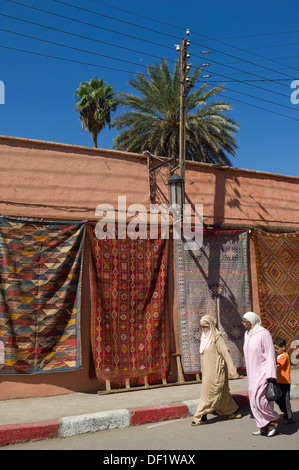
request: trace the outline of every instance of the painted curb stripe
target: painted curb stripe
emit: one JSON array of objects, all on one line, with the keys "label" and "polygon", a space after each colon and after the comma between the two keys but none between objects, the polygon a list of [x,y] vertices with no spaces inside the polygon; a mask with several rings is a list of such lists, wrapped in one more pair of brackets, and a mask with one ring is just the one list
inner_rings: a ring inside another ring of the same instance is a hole
[{"label": "painted curb stripe", "polygon": [[81,415],[62,418],[60,421],[60,427],[58,437],[66,437],[89,432],[94,432],[102,430],[113,429],[120,427],[126,427],[130,425],[130,414],[129,410],[123,409],[115,410]]},{"label": "painted curb stripe", "polygon": [[53,420],[48,421],[44,421],[32,423],[28,423],[7,425],[0,426],[0,446],[22,443],[29,441],[35,441],[45,439],[49,439],[58,436],[60,425],[59,421]]},{"label": "painted curb stripe", "polygon": [[143,424],[151,422],[157,422],[166,420],[183,418],[187,417],[188,412],[186,404],[182,403],[173,403],[175,404],[160,405],[145,407],[134,408],[130,410],[131,414],[131,419],[130,424],[134,426]]},{"label": "painted curb stripe", "polygon": [[[94,413],[66,417],[56,420],[43,421],[32,423],[6,425],[0,426],[0,447],[2,446],[58,437],[66,437],[85,433],[122,427],[135,426],[147,423],[151,423],[173,419],[185,418],[189,415],[193,416],[199,400],[188,400],[183,402],[128,409],[112,410]],[[247,391],[231,395],[239,406],[245,406],[249,404]]]}]

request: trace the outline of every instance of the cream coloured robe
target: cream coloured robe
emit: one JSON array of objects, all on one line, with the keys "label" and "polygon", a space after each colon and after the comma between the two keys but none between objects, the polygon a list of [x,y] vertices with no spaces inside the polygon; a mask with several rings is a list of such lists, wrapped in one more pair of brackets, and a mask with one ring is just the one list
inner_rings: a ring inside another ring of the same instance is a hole
[{"label": "cream coloured robe", "polygon": [[202,381],[200,399],[194,417],[195,422],[200,421],[202,416],[215,411],[220,415],[229,415],[237,411],[238,406],[229,393],[228,374],[233,378],[238,377],[238,374],[225,343],[219,332],[217,332],[214,340],[212,340],[211,346],[205,350],[201,356],[202,374]]}]

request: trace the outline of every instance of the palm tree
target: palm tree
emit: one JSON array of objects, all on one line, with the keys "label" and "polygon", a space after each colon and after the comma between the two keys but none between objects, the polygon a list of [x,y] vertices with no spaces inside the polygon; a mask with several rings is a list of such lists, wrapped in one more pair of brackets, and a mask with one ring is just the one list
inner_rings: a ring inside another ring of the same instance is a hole
[{"label": "palm tree", "polygon": [[89,131],[95,147],[97,147],[97,137],[100,131],[104,128],[107,123],[110,127],[111,117],[111,112],[116,110],[117,105],[115,99],[115,94],[112,85],[110,84],[105,85],[105,82],[103,78],[99,79],[97,77],[93,77],[89,82],[85,81],[81,82],[79,87],[75,91],[74,96],[78,100],[74,108],[80,113],[80,118],[82,125],[82,130],[86,129]]},{"label": "palm tree", "polygon": [[[179,60],[175,64],[173,76],[170,71],[167,60],[163,59],[160,65],[148,65],[149,78],[139,72],[134,79],[130,79],[128,83],[139,92],[139,96],[125,92],[118,94],[118,102],[130,108],[115,118],[112,126],[121,131],[115,138],[114,149],[141,153],[147,150],[154,154],[171,158],[179,153],[179,95],[180,79]],[[191,160],[219,164],[232,165],[228,155],[236,156],[236,142],[234,136],[239,127],[237,123],[225,116],[223,112],[232,109],[228,102],[220,101],[213,101],[207,104],[208,100],[222,91],[222,84],[207,91],[207,83],[202,84],[199,88],[192,91],[201,72],[201,68],[197,66],[186,86],[186,159]]]}]

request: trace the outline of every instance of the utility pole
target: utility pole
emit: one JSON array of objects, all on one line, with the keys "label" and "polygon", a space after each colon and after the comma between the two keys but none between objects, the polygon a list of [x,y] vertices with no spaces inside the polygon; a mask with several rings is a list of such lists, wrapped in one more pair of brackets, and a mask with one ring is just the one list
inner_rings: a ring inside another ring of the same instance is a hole
[{"label": "utility pole", "polygon": [[186,38],[181,39],[181,43],[180,46],[176,46],[177,50],[180,51],[180,116],[179,147],[179,172],[181,177],[185,180],[185,170],[186,148],[186,84],[188,80],[187,74],[188,68],[187,63],[187,59],[191,55],[186,51],[190,43],[187,38],[191,32],[187,28]]}]

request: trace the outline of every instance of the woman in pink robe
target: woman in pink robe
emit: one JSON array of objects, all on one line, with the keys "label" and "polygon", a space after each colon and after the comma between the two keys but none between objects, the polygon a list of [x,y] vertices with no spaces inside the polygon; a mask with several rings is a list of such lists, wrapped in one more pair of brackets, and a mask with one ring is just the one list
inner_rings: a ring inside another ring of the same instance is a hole
[{"label": "woman in pink robe", "polygon": [[263,435],[272,436],[276,433],[277,423],[279,416],[274,410],[274,402],[268,402],[265,395],[265,392],[268,380],[272,379],[276,380],[277,374],[275,353],[272,338],[270,332],[261,326],[261,321],[258,315],[252,312],[247,312],[243,317],[243,323],[246,330],[245,334],[244,351],[247,373],[250,406],[259,431],[252,433],[255,435]]}]

